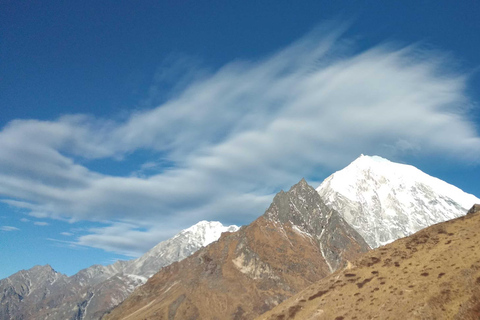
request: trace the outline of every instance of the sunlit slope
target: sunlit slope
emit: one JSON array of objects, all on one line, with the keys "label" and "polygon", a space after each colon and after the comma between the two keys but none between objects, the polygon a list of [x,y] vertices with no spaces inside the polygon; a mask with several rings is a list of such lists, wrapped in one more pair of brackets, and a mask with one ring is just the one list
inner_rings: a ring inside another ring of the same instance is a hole
[{"label": "sunlit slope", "polygon": [[340,319],[480,319],[480,213],[476,212],[465,216],[429,227],[410,236],[369,252],[353,262],[350,268],[340,270],[314,284],[258,318],[259,319]]}]

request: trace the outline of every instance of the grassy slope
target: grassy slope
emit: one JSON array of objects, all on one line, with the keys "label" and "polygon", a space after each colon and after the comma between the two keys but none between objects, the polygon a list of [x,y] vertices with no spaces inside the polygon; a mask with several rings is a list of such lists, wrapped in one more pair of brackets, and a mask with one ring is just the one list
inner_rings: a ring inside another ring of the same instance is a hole
[{"label": "grassy slope", "polygon": [[272,310],[262,315],[257,319],[313,319],[334,319],[338,320],[359,319],[480,319],[480,212],[432,226],[400,240],[367,253],[352,263],[349,268],[338,271],[314,284],[287,300]]}]

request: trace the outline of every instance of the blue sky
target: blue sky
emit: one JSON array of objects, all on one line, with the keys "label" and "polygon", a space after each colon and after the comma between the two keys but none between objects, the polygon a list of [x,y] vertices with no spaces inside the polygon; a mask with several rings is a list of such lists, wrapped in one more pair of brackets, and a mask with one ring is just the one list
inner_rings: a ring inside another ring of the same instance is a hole
[{"label": "blue sky", "polygon": [[61,2],[3,1],[0,5],[0,101],[0,278],[37,264],[50,264],[57,270],[70,275],[87,266],[136,256],[182,229],[204,219],[245,225],[263,213],[275,193],[305,177],[315,188],[325,177],[347,165],[362,153],[378,155],[412,165],[480,197],[480,106],[480,40],[480,3],[469,1],[404,1],[396,3],[381,1],[240,1],[101,1]]}]

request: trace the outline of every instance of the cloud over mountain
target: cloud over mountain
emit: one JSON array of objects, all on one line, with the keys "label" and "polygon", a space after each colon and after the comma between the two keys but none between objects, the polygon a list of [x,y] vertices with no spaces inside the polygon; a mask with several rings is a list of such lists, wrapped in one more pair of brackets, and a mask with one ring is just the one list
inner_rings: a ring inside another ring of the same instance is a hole
[{"label": "cloud over mountain", "polygon": [[[177,231],[202,219],[216,219],[228,223],[245,223],[262,213],[278,188],[288,186],[303,176],[308,177],[345,164],[361,153],[378,154],[388,157],[397,157],[414,152],[418,154],[443,154],[455,160],[479,163],[480,137],[468,114],[471,102],[467,94],[467,76],[446,68],[451,61],[439,52],[425,50],[421,45],[407,46],[384,44],[362,51],[343,36],[343,29],[323,27],[271,56],[255,61],[235,61],[210,74],[193,81],[171,99],[153,109],[134,112],[124,120],[107,120],[85,115],[65,115],[55,120],[13,120],[0,131],[0,193],[4,202],[27,211],[39,218],[100,221],[108,225],[104,228],[96,228],[77,240],[79,244],[137,255]],[[124,166],[126,174],[110,174],[107,168]]]}]

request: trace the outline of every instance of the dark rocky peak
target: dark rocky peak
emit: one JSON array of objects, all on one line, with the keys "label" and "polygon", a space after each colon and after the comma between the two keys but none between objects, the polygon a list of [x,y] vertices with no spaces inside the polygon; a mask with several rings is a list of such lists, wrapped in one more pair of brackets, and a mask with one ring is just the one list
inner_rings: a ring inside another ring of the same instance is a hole
[{"label": "dark rocky peak", "polygon": [[323,256],[329,267],[331,272],[343,266],[345,262],[343,257],[346,251],[351,251],[348,255],[354,255],[355,253],[368,251],[370,248],[363,238],[344,220],[338,212],[333,209],[327,207],[319,194],[303,179],[287,192],[281,191],[275,197],[271,205],[264,214],[265,218],[280,224],[291,224],[293,228],[311,236],[318,246]]},{"label": "dark rocky peak", "polygon": [[287,193],[297,196],[302,197],[312,197],[316,193],[318,194],[314,188],[308,184],[304,178],[302,178],[297,184],[293,185]]},{"label": "dark rocky peak", "polygon": [[57,272],[48,264],[42,266],[41,265],[37,265],[31,268],[30,270],[33,272]]},{"label": "dark rocky peak", "polygon": [[36,265],[30,269],[26,270],[21,270],[7,278],[6,279],[16,280],[17,279],[23,280],[23,279],[27,278],[31,279],[36,282],[42,280],[46,277],[53,276],[57,273],[49,264],[41,266],[42,265]]},{"label": "dark rocky peak", "polygon": [[[0,314],[0,319],[39,319],[34,316],[37,311],[36,307],[46,294],[50,292],[55,291],[54,287],[60,282],[65,283],[67,276],[57,272],[48,264],[43,266],[38,265],[26,270],[22,270],[0,281],[0,299],[1,303]],[[24,308],[28,309],[30,313],[21,314],[21,310]]]},{"label": "dark rocky peak", "polygon": [[320,196],[312,186],[310,186],[302,177],[302,180],[290,188],[289,192],[280,191],[274,198],[272,203],[265,213],[264,216],[268,219],[284,223],[290,223],[304,231],[314,235],[320,235],[325,225],[331,214],[332,210],[326,207]]},{"label": "dark rocky peak", "polygon": [[471,209],[466,213],[468,214],[472,214],[476,213],[480,211],[480,204],[474,204]]},{"label": "dark rocky peak", "polygon": [[312,187],[306,182],[305,178],[302,178],[299,182],[291,187],[289,191],[292,192],[303,192],[307,191],[308,192]]}]

